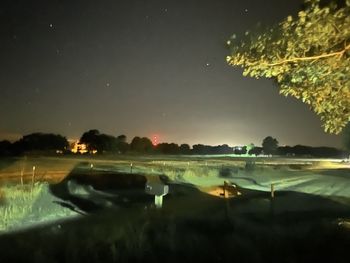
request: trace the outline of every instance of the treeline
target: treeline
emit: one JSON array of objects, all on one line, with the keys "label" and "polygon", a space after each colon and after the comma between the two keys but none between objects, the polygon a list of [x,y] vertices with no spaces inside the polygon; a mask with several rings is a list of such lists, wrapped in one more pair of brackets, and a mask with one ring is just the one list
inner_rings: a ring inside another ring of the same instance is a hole
[{"label": "treeline", "polygon": [[342,157],[348,154],[344,151],[336,148],[328,147],[313,147],[301,145],[297,145],[292,147],[288,146],[282,147],[278,147],[278,153],[279,155],[290,156],[303,156],[322,157]]},{"label": "treeline", "polygon": [[114,136],[101,133],[97,129],[84,132],[76,146],[70,145],[66,137],[56,134],[35,133],[23,136],[21,139],[13,143],[6,141],[0,141],[0,156],[9,156],[20,155],[25,153],[60,154],[72,154],[73,147],[76,147],[76,153],[93,154],[158,154],[181,155],[207,155],[230,154],[248,156],[270,155],[289,156],[312,157],[343,157],[347,156],[347,152],[331,147],[313,147],[301,145],[292,146],[278,146],[278,140],[269,136],[264,139],[261,147],[250,144],[243,146],[230,147],[226,144],[214,146],[199,144],[191,146],[187,144],[165,143],[160,143],[154,146],[148,137],[134,137],[129,144],[125,135]]},{"label": "treeline", "polygon": [[69,148],[69,144],[66,138],[60,135],[56,134],[32,133],[34,134],[25,135],[19,140],[12,143],[6,140],[0,142],[0,156],[8,156],[19,155],[25,152],[36,152],[55,153],[59,152],[62,153],[67,152]]}]

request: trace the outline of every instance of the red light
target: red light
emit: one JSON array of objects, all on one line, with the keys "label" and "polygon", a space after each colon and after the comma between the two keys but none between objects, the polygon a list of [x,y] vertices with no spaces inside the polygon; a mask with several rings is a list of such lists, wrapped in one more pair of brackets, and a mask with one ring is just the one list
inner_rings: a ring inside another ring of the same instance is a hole
[{"label": "red light", "polygon": [[155,146],[159,145],[158,144],[158,136],[156,135],[154,135],[152,139],[152,144]]}]

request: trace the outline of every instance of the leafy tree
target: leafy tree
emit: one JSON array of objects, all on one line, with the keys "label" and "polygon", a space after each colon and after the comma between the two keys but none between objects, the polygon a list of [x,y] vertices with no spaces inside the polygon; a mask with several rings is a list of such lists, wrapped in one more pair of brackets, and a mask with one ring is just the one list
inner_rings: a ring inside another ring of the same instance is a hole
[{"label": "leafy tree", "polygon": [[145,137],[141,138],[137,136],[135,137],[134,137],[130,145],[130,149],[135,152],[140,153],[148,153],[152,152],[153,148],[153,145],[150,139]]},{"label": "leafy tree", "polygon": [[97,150],[97,153],[103,153],[107,152],[110,153],[114,153],[118,151],[119,149],[120,138],[119,139],[113,136],[105,134],[101,134],[98,130],[94,129],[95,130],[90,130],[82,135],[80,142],[86,144],[89,151]]},{"label": "leafy tree", "polygon": [[263,151],[262,147],[255,147],[249,151],[248,154],[252,155],[256,155],[256,156],[262,153],[262,149]]},{"label": "leafy tree", "polygon": [[196,154],[210,154],[210,146],[208,146],[201,144],[195,144],[194,146],[193,144],[192,150],[193,148],[193,153]]},{"label": "leafy tree", "polygon": [[338,134],[350,120],[350,0],[342,4],[332,2],[325,5],[320,4],[321,0],[305,0],[305,8],[295,17],[289,16],[276,26],[269,28],[261,33],[252,33],[248,32],[239,41],[234,34],[228,42],[232,54],[226,58],[229,65],[242,67],[244,76],[272,78],[276,80],[280,87],[280,94],[300,99],[310,107],[321,118],[325,131]]},{"label": "leafy tree", "polygon": [[109,135],[103,134],[99,134],[101,135],[96,136],[96,141],[94,142],[96,147],[97,153],[101,153],[108,152],[110,153],[117,152],[118,148],[118,142],[116,137]]},{"label": "leafy tree", "polygon": [[121,153],[125,153],[127,152],[129,148],[129,144],[127,143],[127,139],[126,135],[119,135],[117,138],[117,147],[119,152]]},{"label": "leafy tree", "polygon": [[303,145],[295,145],[292,150],[295,155],[304,156],[310,156],[312,155],[312,151],[311,147]]},{"label": "leafy tree", "polygon": [[227,144],[223,144],[223,145],[214,146],[212,149],[214,154],[230,154],[234,153],[233,148],[228,146]]},{"label": "leafy tree", "polygon": [[17,152],[26,151],[50,151],[59,150],[63,151],[66,150],[69,144],[66,138],[60,135],[53,134],[37,133],[33,133],[28,135],[23,136],[20,140],[16,142],[14,147],[15,147]]},{"label": "leafy tree", "polygon": [[86,144],[89,151],[97,150],[98,146],[97,143],[98,145],[97,139],[100,134],[100,132],[96,129],[92,129],[94,130],[90,130],[84,133],[83,134],[81,138],[80,137],[80,142]]},{"label": "leafy tree", "polygon": [[252,154],[250,153],[253,148],[254,150],[255,146],[253,143],[249,143],[251,144],[246,145],[246,153],[250,155]]},{"label": "leafy tree", "polygon": [[178,145],[174,143],[161,143],[156,146],[156,150],[160,153],[167,154],[179,154],[179,151],[180,149]]},{"label": "leafy tree", "polygon": [[296,153],[293,151],[293,147],[289,146],[280,146],[279,148],[278,146],[277,153],[280,155],[293,155]]},{"label": "leafy tree", "polygon": [[265,138],[262,143],[263,150],[265,154],[275,154],[278,148],[278,143],[277,139],[274,138],[270,136],[269,136]]},{"label": "leafy tree", "polygon": [[126,135],[121,135],[117,136],[118,143],[119,142],[121,142],[126,143],[127,139]]},{"label": "leafy tree", "polygon": [[234,150],[234,154],[241,155],[246,154],[247,152],[247,147],[245,146],[241,147],[236,147]]},{"label": "leafy tree", "polygon": [[340,157],[344,156],[345,152],[336,148],[330,147],[314,147],[302,145],[296,145],[292,147],[288,146],[278,147],[278,153],[279,155],[306,156],[321,157],[325,158],[336,157]]},{"label": "leafy tree", "polygon": [[190,145],[186,144],[181,144],[179,148],[180,154],[190,154],[191,152],[191,150]]}]

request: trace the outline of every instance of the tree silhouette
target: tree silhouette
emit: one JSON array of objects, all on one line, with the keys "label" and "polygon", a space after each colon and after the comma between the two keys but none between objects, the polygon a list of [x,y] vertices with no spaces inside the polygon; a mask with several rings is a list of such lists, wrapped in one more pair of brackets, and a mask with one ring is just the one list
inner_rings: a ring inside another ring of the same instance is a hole
[{"label": "tree silhouette", "polygon": [[119,135],[117,138],[117,147],[119,152],[122,153],[126,153],[129,149],[129,144],[127,143],[127,139],[126,135]]},{"label": "tree silhouette", "polygon": [[269,136],[265,138],[262,143],[263,150],[265,154],[275,154],[277,151],[278,145],[278,141],[274,138],[270,136]]},{"label": "tree silhouette", "polygon": [[97,150],[98,146],[98,137],[100,134],[100,133],[97,129],[93,129],[83,133],[83,134],[80,139],[80,142],[86,144],[87,146],[88,151],[90,152],[94,150]]},{"label": "tree silhouette", "polygon": [[137,137],[134,137],[130,145],[130,149],[134,152],[141,153],[149,153],[153,151],[153,145],[150,139],[145,137],[141,137],[135,136]]},{"label": "tree silhouette", "polygon": [[179,148],[180,154],[190,154],[191,150],[190,146],[187,144],[181,144]]},{"label": "tree silhouette", "polygon": [[14,144],[14,149],[15,147],[17,152],[26,151],[54,151],[58,150],[62,151],[66,150],[69,144],[66,138],[60,135],[54,134],[37,133],[34,133],[24,136],[18,141]]}]

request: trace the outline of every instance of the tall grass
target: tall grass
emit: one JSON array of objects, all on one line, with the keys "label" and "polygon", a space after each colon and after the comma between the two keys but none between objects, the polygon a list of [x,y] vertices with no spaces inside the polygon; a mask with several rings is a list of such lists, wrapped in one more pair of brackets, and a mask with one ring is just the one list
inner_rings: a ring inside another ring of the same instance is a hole
[{"label": "tall grass", "polygon": [[1,187],[0,192],[0,201],[1,199],[0,208],[0,231],[4,231],[8,229],[17,224],[27,215],[31,212],[33,204],[43,189],[43,183],[36,183],[33,185],[30,184],[26,185],[6,185]]}]

